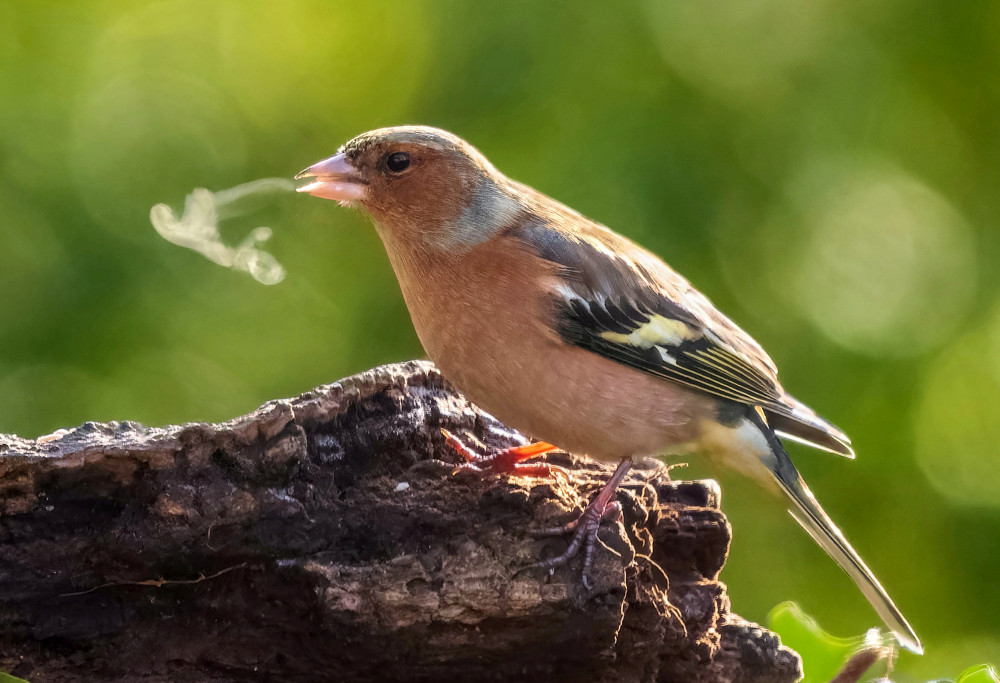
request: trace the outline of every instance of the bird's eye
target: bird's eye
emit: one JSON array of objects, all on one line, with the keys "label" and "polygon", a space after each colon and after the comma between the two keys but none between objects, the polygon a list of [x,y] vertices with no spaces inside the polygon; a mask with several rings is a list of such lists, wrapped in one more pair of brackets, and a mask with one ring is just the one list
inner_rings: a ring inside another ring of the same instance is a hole
[{"label": "bird's eye", "polygon": [[393,173],[401,173],[409,167],[410,163],[410,155],[404,152],[395,152],[388,155],[385,160],[386,168]]}]

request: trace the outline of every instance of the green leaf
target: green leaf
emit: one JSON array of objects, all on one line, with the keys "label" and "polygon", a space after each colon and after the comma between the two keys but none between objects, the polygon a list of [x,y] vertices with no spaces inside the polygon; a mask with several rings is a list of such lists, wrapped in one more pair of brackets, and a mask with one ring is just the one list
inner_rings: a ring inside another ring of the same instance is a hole
[{"label": "green leaf", "polygon": [[[780,636],[783,644],[798,652],[803,662],[804,677],[801,683],[817,683],[828,681],[838,674],[848,659],[870,640],[875,637],[873,644],[878,644],[879,633],[874,629],[864,638],[837,638],[824,631],[815,620],[804,612],[794,602],[784,602],[772,609],[767,620],[769,628]],[[954,680],[940,680],[933,683],[1000,683],[1000,675],[992,665],[982,664],[965,670]]]},{"label": "green leaf", "polygon": [[983,664],[968,669],[961,673],[955,683],[1000,683],[1000,676],[995,668],[991,665]]},{"label": "green leaf", "polygon": [[[0,670],[0,683],[30,683],[23,679],[14,676]],[[976,683],[979,683],[977,679]]]},{"label": "green leaf", "polygon": [[848,658],[857,650],[863,639],[859,638],[844,639],[833,636],[823,630],[814,619],[801,610],[799,606],[792,602],[784,602],[772,609],[768,616],[768,627],[779,635],[784,644],[799,653],[802,659],[804,676],[802,683],[817,683],[829,681],[839,672]]}]

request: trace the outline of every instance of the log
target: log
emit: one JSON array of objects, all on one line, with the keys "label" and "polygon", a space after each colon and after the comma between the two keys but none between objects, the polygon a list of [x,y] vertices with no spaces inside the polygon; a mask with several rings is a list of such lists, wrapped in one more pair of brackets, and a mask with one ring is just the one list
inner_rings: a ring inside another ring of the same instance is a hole
[{"label": "log", "polygon": [[568,477],[530,478],[452,472],[459,456],[445,444],[440,428],[493,449],[525,442],[522,437],[467,401],[427,362],[415,361],[375,369],[290,399],[269,402],[247,416],[223,423],[150,428],[131,422],[90,423],[34,440],[0,435],[0,669],[37,683],[60,681],[511,681],[522,680],[786,682],[801,678],[801,660],[772,633],[733,614],[720,577],[732,534],[714,481],[672,481],[666,468],[637,470],[618,494],[624,514],[602,526],[589,592],[581,585],[579,560],[552,572],[525,567],[565,550],[566,538],[535,538],[528,530],[560,525],[574,518],[610,472],[608,466],[563,453],[549,454],[548,462],[565,468]]}]

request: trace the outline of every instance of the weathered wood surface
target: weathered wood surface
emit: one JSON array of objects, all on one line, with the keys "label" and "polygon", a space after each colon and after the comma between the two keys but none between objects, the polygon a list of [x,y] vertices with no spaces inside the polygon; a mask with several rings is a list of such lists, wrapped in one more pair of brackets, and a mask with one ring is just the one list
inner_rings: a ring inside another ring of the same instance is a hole
[{"label": "weathered wood surface", "polygon": [[498,448],[520,438],[454,392],[429,362],[411,362],[376,369],[292,399],[271,402],[249,415],[226,423],[150,429],[133,423],[88,424],[38,442],[0,435],[0,669],[40,683],[51,681],[364,681],[573,680],[606,681],[794,681],[800,676],[800,659],[767,631],[732,614],[720,573],[731,537],[714,481],[672,482],[663,471],[638,471],[619,494],[624,520],[605,524],[595,559],[592,592],[581,588],[578,562],[551,574],[524,566],[565,549],[564,538],[534,539],[527,530],[565,523],[579,511],[610,471],[607,467],[561,453],[548,458],[570,470],[570,480],[451,474],[457,455],[444,445],[440,427]]}]

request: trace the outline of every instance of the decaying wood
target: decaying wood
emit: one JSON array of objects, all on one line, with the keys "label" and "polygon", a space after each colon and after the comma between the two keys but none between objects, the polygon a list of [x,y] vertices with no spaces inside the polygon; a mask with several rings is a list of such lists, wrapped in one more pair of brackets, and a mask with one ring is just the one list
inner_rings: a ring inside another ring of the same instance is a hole
[{"label": "decaying wood", "polygon": [[607,476],[609,468],[562,453],[548,459],[570,471],[568,480],[451,474],[457,455],[444,445],[440,427],[495,448],[513,444],[519,437],[455,393],[428,362],[411,362],[377,369],[291,399],[271,402],[247,416],[225,423],[151,429],[132,423],[89,424],[34,441],[0,435],[0,669],[33,681],[454,681],[489,680],[687,681],[794,681],[800,676],[800,660],[771,633],[732,614],[724,585],[718,580],[731,536],[714,481],[674,482],[662,471],[639,471],[620,494],[624,520],[606,523],[595,559],[592,592],[582,589],[578,562],[551,574],[525,566],[565,549],[565,538],[533,538],[527,530],[569,521]]}]

